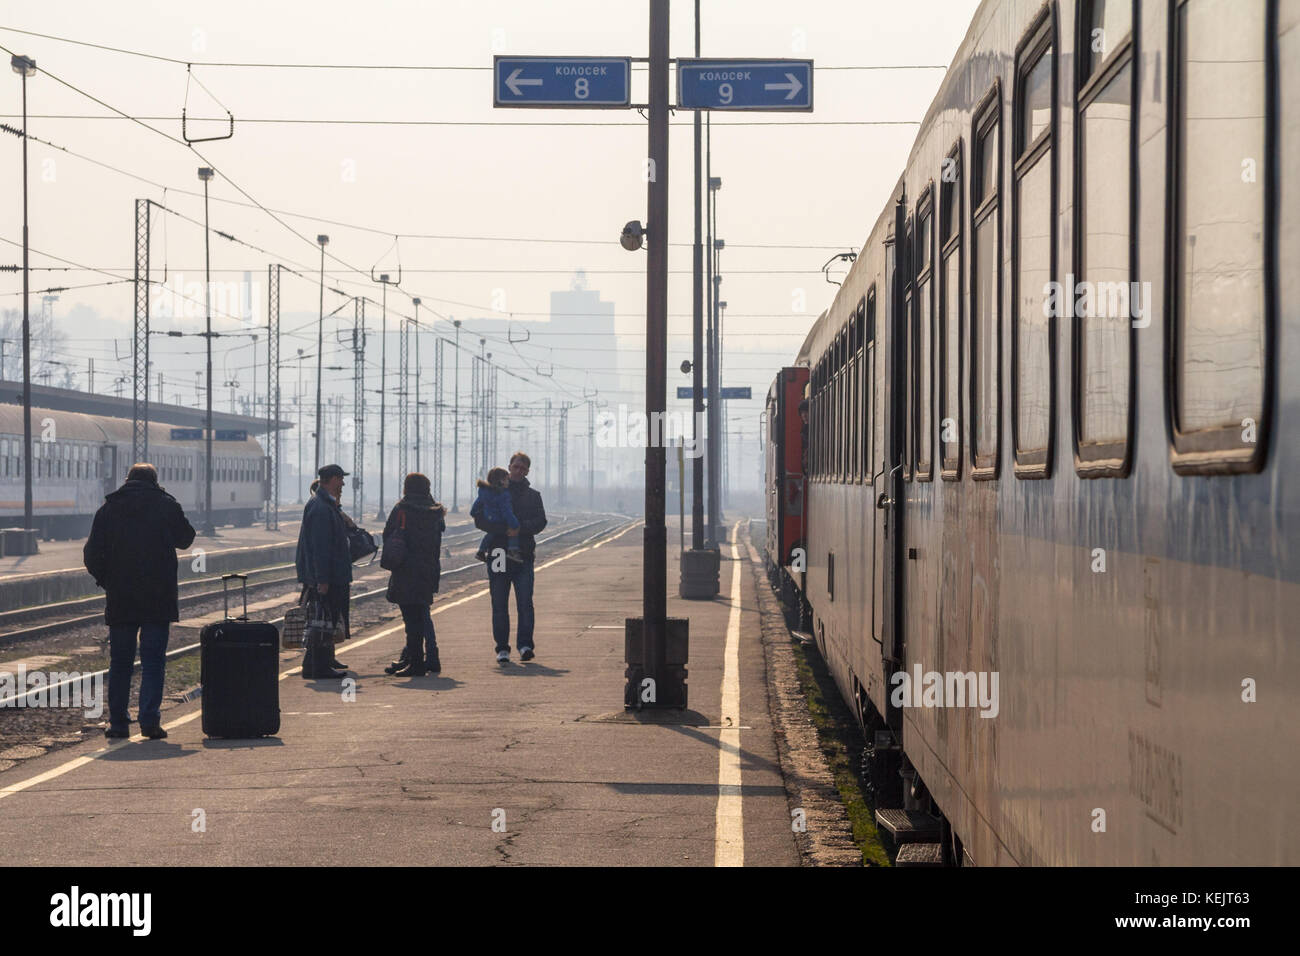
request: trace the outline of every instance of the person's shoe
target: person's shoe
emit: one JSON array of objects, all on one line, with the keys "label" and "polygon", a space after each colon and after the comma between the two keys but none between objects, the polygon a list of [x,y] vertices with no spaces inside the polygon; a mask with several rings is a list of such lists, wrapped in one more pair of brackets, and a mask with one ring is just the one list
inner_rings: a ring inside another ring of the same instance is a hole
[{"label": "person's shoe", "polygon": [[334,658],[332,654],[330,654],[331,660],[329,667],[341,669],[345,671],[348,670],[348,666]]},{"label": "person's shoe", "polygon": [[502,650],[497,652],[496,658],[498,663],[508,663],[510,658],[509,650]]},{"label": "person's shoe", "polygon": [[332,659],[332,644],[327,644],[321,637],[315,637],[305,655],[302,673],[303,679],[341,679],[347,676],[347,671],[334,671],[327,662]]},{"label": "person's shoe", "polygon": [[160,726],[153,727],[142,727],[141,730],[142,735],[151,740],[164,739],[168,737],[167,731]]},{"label": "person's shoe", "polygon": [[313,679],[316,666],[316,652],[315,639],[309,636],[306,640],[306,646],[301,667],[300,675],[302,679],[307,680]]},{"label": "person's shoe", "polygon": [[436,654],[426,659],[426,672],[432,675],[438,675],[441,671],[440,662],[438,657]]},{"label": "person's shoe", "polygon": [[520,648],[520,661],[530,661],[535,657],[534,650],[531,646]]},{"label": "person's shoe", "polygon": [[130,734],[128,729],[109,726],[105,731],[105,737],[109,739],[124,739],[129,738]]},{"label": "person's shoe", "polygon": [[398,677],[418,677],[424,675],[426,669],[422,656],[417,656],[409,660],[402,668],[394,671],[393,676]]},{"label": "person's shoe", "polygon": [[390,665],[384,668],[385,673],[391,675],[405,666],[408,660],[406,647],[404,646],[398,658],[390,663]]}]

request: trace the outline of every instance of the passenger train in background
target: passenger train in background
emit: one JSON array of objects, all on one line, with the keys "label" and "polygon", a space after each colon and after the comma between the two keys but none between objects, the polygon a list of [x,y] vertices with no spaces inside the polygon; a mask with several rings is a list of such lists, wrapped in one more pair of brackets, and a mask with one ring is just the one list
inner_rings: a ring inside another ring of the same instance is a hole
[{"label": "passenger train in background", "polygon": [[[863,725],[878,821],[900,837],[899,863],[1109,865],[1300,864],[1300,828],[1290,818],[1300,786],[1300,162],[1300,0],[987,0],[981,5],[921,126],[904,171],[839,291],[768,394],[767,562]],[[995,705],[969,706],[986,687]],[[796,422],[807,397],[807,434]]]},{"label": "passenger train in background", "polygon": [[[74,539],[88,536],[93,516],[104,500],[104,496],[121,485],[132,462],[132,423],[130,419],[49,409],[32,408],[34,524],[45,539]],[[213,524],[249,527],[261,513],[266,499],[266,459],[258,442],[249,436],[233,441],[213,441]],[[158,468],[160,484],[178,500],[196,527],[204,512],[204,483],[205,442],[201,439],[173,440],[173,426],[151,422],[147,459]],[[22,407],[0,403],[0,526],[17,527],[23,524],[24,504]]]}]

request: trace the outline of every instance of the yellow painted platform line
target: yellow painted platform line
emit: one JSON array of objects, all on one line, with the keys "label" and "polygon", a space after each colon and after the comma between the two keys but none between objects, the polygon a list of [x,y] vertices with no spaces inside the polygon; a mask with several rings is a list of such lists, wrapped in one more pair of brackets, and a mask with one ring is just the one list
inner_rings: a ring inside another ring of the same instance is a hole
[{"label": "yellow painted platform line", "polygon": [[726,636],[723,677],[721,688],[720,734],[718,784],[718,799],[715,821],[715,866],[744,866],[743,806],[740,737],[741,718],[740,711],[739,649],[741,601],[741,565],[738,541],[739,521],[732,528],[731,543],[733,561],[730,608]]}]

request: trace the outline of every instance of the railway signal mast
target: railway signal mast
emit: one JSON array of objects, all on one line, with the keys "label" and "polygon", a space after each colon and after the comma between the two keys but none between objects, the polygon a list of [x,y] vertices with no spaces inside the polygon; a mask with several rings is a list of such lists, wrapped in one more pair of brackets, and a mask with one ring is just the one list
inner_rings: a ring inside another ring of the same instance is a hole
[{"label": "railway signal mast", "polygon": [[[23,381],[22,395],[24,428],[23,471],[24,481],[24,529],[31,529],[33,525],[33,443],[31,425],[31,347],[29,305],[30,282],[28,213],[27,78],[36,74],[36,63],[31,57],[14,54],[11,58],[11,69],[21,77],[23,125],[22,129],[23,151],[23,220],[22,239],[23,261],[23,317],[22,321]],[[24,548],[36,549],[35,536],[24,535]]]},{"label": "railway signal mast", "polygon": [[[649,0],[649,103],[636,106],[648,113],[647,226],[635,220],[624,226],[620,242],[633,252],[647,240],[646,411],[648,421],[662,421],[666,406],[667,372],[668,202],[670,81],[669,0]],[[688,620],[667,618],[665,449],[660,435],[651,435],[646,448],[643,617],[628,619],[624,642],[628,666],[624,697],[627,709],[686,707],[687,695]],[[494,107],[630,108],[630,57],[498,57],[494,58]],[[812,60],[704,60],[697,58],[677,61],[677,109],[812,110]]]}]

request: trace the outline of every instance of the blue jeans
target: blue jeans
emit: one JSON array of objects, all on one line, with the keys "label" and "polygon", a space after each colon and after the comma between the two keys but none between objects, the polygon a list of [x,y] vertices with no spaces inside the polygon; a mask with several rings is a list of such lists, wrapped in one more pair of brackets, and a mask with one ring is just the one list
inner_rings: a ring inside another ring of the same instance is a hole
[{"label": "blue jeans", "polygon": [[165,658],[169,635],[169,622],[149,624],[110,625],[110,665],[108,679],[109,717],[110,726],[116,729],[126,729],[130,723],[128,709],[132,674],[137,647],[138,631],[141,666],[141,682],[139,698],[139,722],[142,729],[159,726],[164,676]]},{"label": "blue jeans", "polygon": [[518,618],[517,631],[517,646],[520,651],[534,646],[534,608],[533,604],[534,568],[531,562],[520,563],[508,562],[504,571],[496,572],[490,570],[488,574],[492,607],[492,623],[495,648],[498,652],[509,650],[510,615],[509,610],[509,594],[512,584],[515,591]]},{"label": "blue jeans", "polygon": [[422,637],[425,646],[424,659],[429,662],[438,656],[435,631],[429,606],[421,604],[403,604],[399,606],[405,626],[407,655],[409,659],[419,652]]}]

